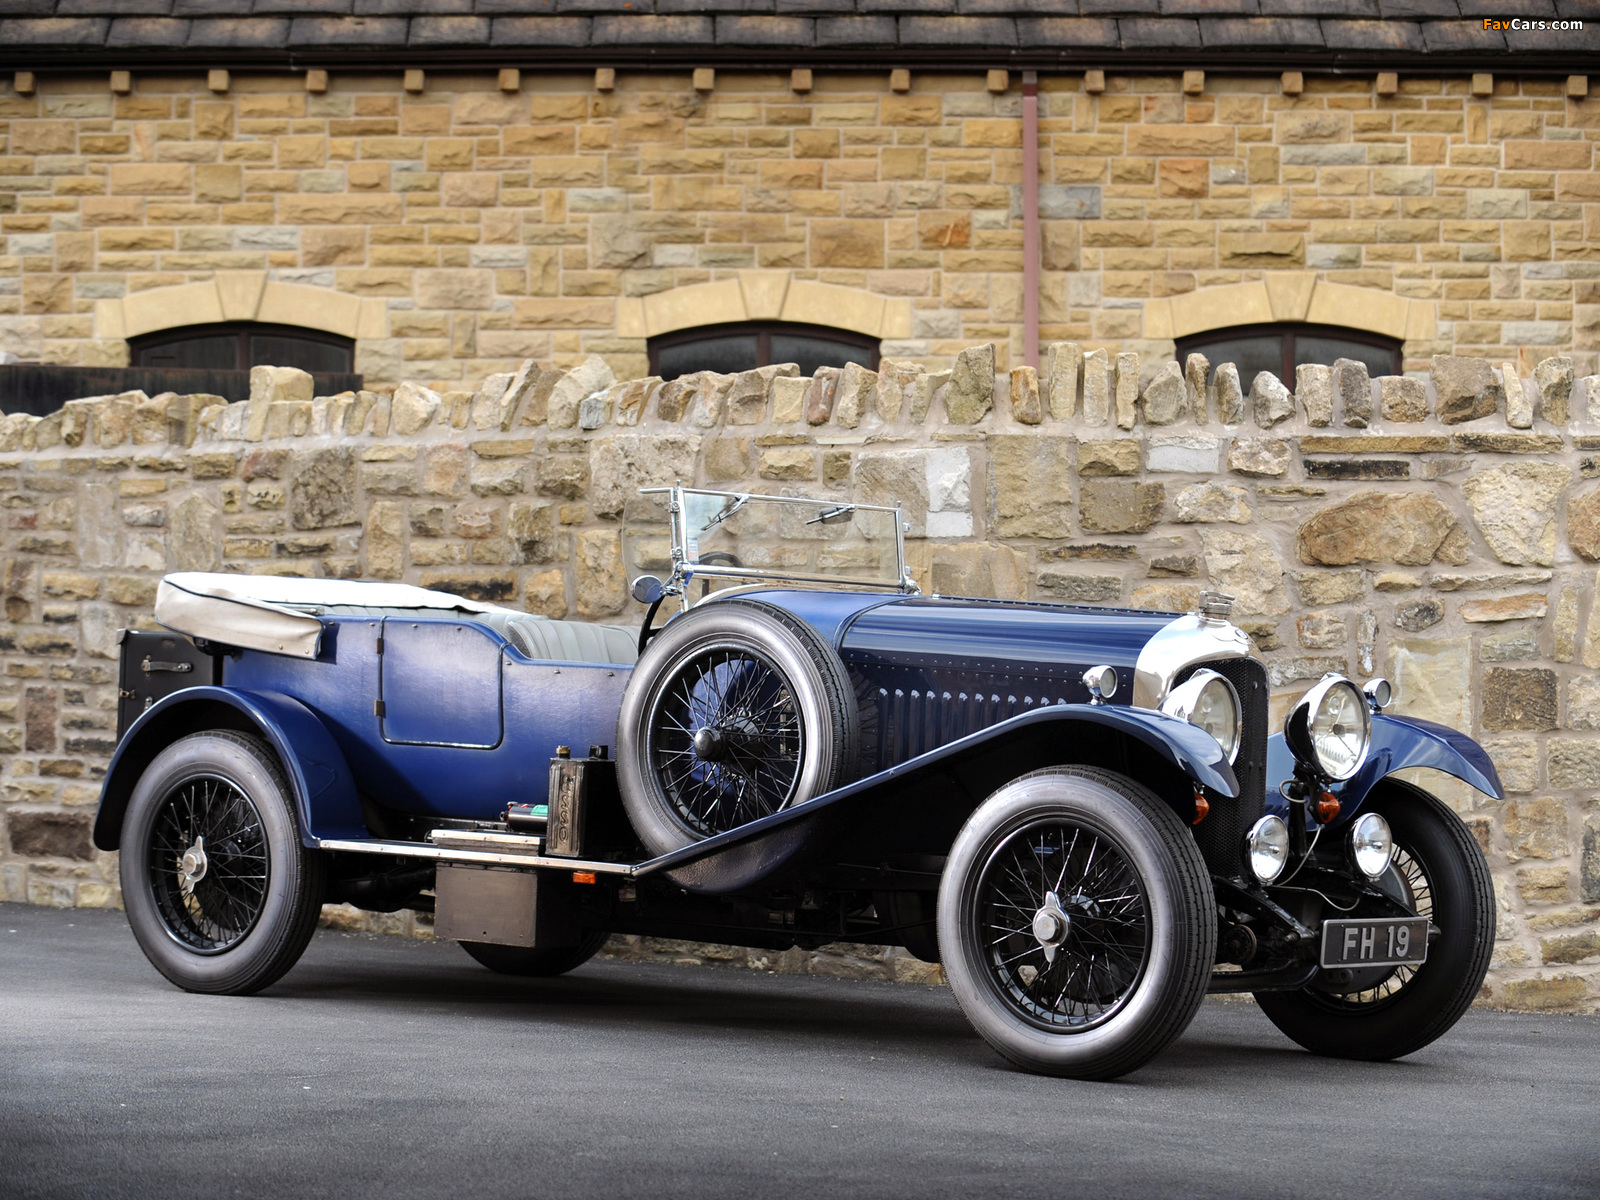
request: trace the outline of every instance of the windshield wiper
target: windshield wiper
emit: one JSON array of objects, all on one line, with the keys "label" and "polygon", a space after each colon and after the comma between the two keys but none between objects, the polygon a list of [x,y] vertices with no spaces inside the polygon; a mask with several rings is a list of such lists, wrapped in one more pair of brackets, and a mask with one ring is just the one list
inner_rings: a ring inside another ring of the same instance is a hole
[{"label": "windshield wiper", "polygon": [[852,515],[855,510],[854,504],[840,506],[826,510],[805,522],[806,525],[821,523],[826,524],[833,524],[845,519]]},{"label": "windshield wiper", "polygon": [[750,499],[749,495],[738,495],[730,499],[721,510],[712,516],[701,528],[700,532],[704,532],[727,520],[739,510]]}]

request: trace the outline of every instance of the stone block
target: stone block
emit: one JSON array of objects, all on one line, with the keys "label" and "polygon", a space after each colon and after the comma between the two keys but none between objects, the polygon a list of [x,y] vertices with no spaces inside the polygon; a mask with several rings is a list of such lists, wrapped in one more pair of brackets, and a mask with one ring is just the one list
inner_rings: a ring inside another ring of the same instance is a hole
[{"label": "stone block", "polygon": [[1245,412],[1244,398],[1236,364],[1225,363],[1218,366],[1214,376],[1216,411],[1219,418],[1224,424],[1235,425],[1243,423]]},{"label": "stone block", "polygon": [[1531,593],[1464,602],[1459,609],[1460,617],[1467,623],[1479,623],[1542,618],[1547,612],[1547,599],[1543,594]]},{"label": "stone block", "polygon": [[1382,419],[1401,423],[1412,423],[1426,420],[1428,415],[1427,389],[1424,381],[1403,376],[1380,376],[1377,381],[1379,386],[1379,402]]},{"label": "stone block", "polygon": [[1486,740],[1482,743],[1492,760],[1507,792],[1514,794],[1525,794],[1534,791],[1539,785],[1541,756],[1537,742],[1530,738],[1502,738]]},{"label": "stone block", "polygon": [[1219,439],[1201,434],[1157,437],[1150,439],[1147,468],[1152,471],[1213,475],[1220,469],[1221,443]]},{"label": "stone block", "polygon": [[1482,719],[1484,729],[1493,732],[1512,730],[1547,731],[1557,727],[1557,682],[1555,673],[1549,669],[1491,667],[1483,674]]},{"label": "stone block", "polygon": [[1295,399],[1306,414],[1308,424],[1314,427],[1324,427],[1333,424],[1334,390],[1333,368],[1317,364],[1302,364],[1296,367]]},{"label": "stone block", "polygon": [[1249,393],[1256,424],[1264,430],[1293,417],[1294,396],[1273,372],[1261,371],[1256,374]]},{"label": "stone block", "polygon": [[1182,372],[1176,362],[1167,362],[1147,386],[1142,397],[1144,421],[1152,425],[1167,425],[1175,423],[1184,415],[1187,399],[1187,392]]},{"label": "stone block", "polygon": [[1460,729],[1469,727],[1472,716],[1470,701],[1472,671],[1470,638],[1433,638],[1419,640],[1391,639],[1384,673],[1394,690],[1393,715],[1416,717]]},{"label": "stone block", "polygon": [[1037,425],[1043,421],[1043,409],[1038,372],[1031,366],[1020,366],[1012,369],[1010,376],[1010,392],[1013,418],[1020,424]]},{"label": "stone block", "polygon": [[859,426],[864,415],[869,411],[873,392],[878,382],[878,374],[852,361],[843,368],[835,385],[833,415],[834,422],[844,428],[855,428]]},{"label": "stone block", "polygon": [[1426,598],[1397,606],[1395,613],[1395,626],[1407,632],[1416,633],[1440,623],[1445,615],[1444,605],[1436,599]]},{"label": "stone block", "polygon": [[1495,662],[1537,659],[1541,657],[1538,633],[1535,628],[1512,628],[1507,632],[1485,636],[1479,641],[1478,657],[1481,662]]},{"label": "stone block", "polygon": [[1548,462],[1520,462],[1494,468],[1469,478],[1461,486],[1479,530],[1500,561],[1512,565],[1551,566],[1554,562],[1556,522],[1555,505],[1572,478],[1568,467]]},{"label": "stone block", "polygon": [[945,595],[990,597],[1023,601],[1027,597],[1026,555],[1004,546],[971,542],[931,545],[929,557],[929,592]]},{"label": "stone block", "polygon": [[678,479],[694,479],[702,439],[690,435],[626,433],[596,438],[589,447],[590,500],[598,517],[617,518],[639,488],[668,485]]},{"label": "stone block", "polygon": [[1139,392],[1140,361],[1137,353],[1126,352],[1117,354],[1115,362],[1115,379],[1114,408],[1117,427],[1125,430],[1133,428],[1138,416],[1137,403]]},{"label": "stone block", "polygon": [[1454,514],[1434,495],[1422,492],[1390,493],[1365,492],[1320,511],[1301,526],[1295,544],[1300,561],[1314,565],[1343,566],[1369,562],[1390,562],[1402,565],[1427,565],[1437,557],[1449,562],[1465,562],[1467,555],[1465,537]]},{"label": "stone block", "polygon": [[1080,518],[1084,532],[1121,533],[1146,531],[1159,521],[1165,507],[1165,488],[1162,484],[1123,480],[1092,479],[1083,481],[1080,487]]},{"label": "stone block", "polygon": [[1069,536],[1072,495],[1070,478],[1071,444],[1068,438],[1033,435],[992,435],[988,440],[990,482],[995,494],[995,532],[1001,537],[1035,537],[1057,539]]},{"label": "stone block", "polygon": [[1566,805],[1554,799],[1547,798],[1536,800],[1514,800],[1507,804],[1504,813],[1504,825],[1507,841],[1507,860],[1515,862],[1530,858],[1548,860],[1564,857],[1570,852]]},{"label": "stone block", "polygon": [[1269,438],[1236,438],[1230,446],[1228,458],[1229,470],[1238,474],[1260,477],[1273,477],[1286,475],[1290,457],[1290,448],[1287,442]]},{"label": "stone block", "polygon": [[1234,612],[1242,616],[1277,616],[1288,612],[1290,607],[1286,589],[1283,585],[1283,566],[1268,541],[1256,534],[1209,528],[1200,531],[1206,562],[1207,573],[1213,587],[1235,596]]},{"label": "stone block", "polygon": [[1082,354],[1080,344],[1073,342],[1051,342],[1046,350],[1046,372],[1044,386],[1050,416],[1056,420],[1069,420],[1076,412],[1078,384]]},{"label": "stone block", "polygon": [[1077,446],[1077,464],[1080,477],[1098,477],[1138,474],[1140,467],[1140,443],[1137,439],[1081,440]]},{"label": "stone block", "polygon": [[1191,353],[1186,358],[1183,370],[1187,409],[1198,423],[1204,423],[1208,420],[1207,407],[1207,381],[1210,369],[1209,361],[1203,354]]},{"label": "stone block", "polygon": [[11,853],[27,858],[59,858],[81,861],[93,861],[95,854],[90,838],[91,819],[88,814],[48,812],[14,811],[8,814],[6,821]]},{"label": "stone block", "polygon": [[1119,601],[1122,594],[1122,580],[1115,575],[1085,575],[1066,571],[1047,569],[1038,573],[1037,582],[1038,589],[1053,599],[1070,603],[1095,604]]},{"label": "stone block", "polygon": [[806,422],[811,425],[823,425],[831,418],[840,371],[837,367],[819,367],[809,381],[804,398],[804,410]]},{"label": "stone block", "polygon": [[1184,488],[1175,499],[1173,519],[1181,523],[1218,523],[1249,524],[1254,517],[1247,503],[1248,493],[1240,487],[1209,481]]},{"label": "stone block", "polygon": [[1104,349],[1097,349],[1084,355],[1082,362],[1083,384],[1083,411],[1085,424],[1092,427],[1104,426],[1109,422],[1111,414],[1111,392],[1108,354]]},{"label": "stone block", "polygon": [[1372,421],[1372,393],[1370,377],[1366,365],[1358,360],[1338,358],[1332,366],[1332,385],[1338,410],[1337,418],[1345,427],[1366,428]]},{"label": "stone block", "polygon": [[771,387],[772,395],[772,421],[777,424],[793,424],[803,419],[805,410],[805,397],[812,383],[811,378],[795,377],[779,377],[773,379]]},{"label": "stone block", "polygon": [[958,424],[976,424],[992,410],[995,378],[995,346],[990,343],[980,346],[967,348],[958,354],[945,394],[946,413],[951,422]]},{"label": "stone block", "polygon": [[1504,389],[1487,360],[1448,355],[1435,355],[1432,361],[1431,376],[1437,399],[1439,419],[1446,424],[1455,424],[1492,415],[1504,405]]},{"label": "stone block", "polygon": [[1350,633],[1349,624],[1343,617],[1327,613],[1310,613],[1298,618],[1296,622],[1297,639],[1303,648],[1315,650],[1343,648],[1348,642]]},{"label": "stone block", "polygon": [[396,390],[391,399],[391,423],[395,432],[408,437],[413,436],[430,425],[439,411],[443,398],[436,392],[417,383],[403,382]]},{"label": "stone block", "polygon": [[1591,793],[1600,786],[1600,741],[1584,738],[1576,739],[1559,738],[1548,741],[1546,763],[1550,787],[1555,790],[1584,789]]},{"label": "stone block", "polygon": [[1534,377],[1539,392],[1540,414],[1546,422],[1559,426],[1565,426],[1570,418],[1570,403],[1575,377],[1574,361],[1568,357],[1552,357],[1540,361],[1535,368]]}]

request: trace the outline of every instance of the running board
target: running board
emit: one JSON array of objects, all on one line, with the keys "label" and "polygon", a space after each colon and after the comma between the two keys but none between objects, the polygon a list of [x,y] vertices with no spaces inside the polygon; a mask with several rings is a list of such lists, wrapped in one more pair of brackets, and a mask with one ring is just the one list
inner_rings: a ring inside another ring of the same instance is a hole
[{"label": "running board", "polygon": [[[495,849],[475,849],[411,842],[368,840],[317,840],[316,848],[329,851],[376,854],[425,859],[448,863],[547,868],[631,877],[635,874],[637,865],[548,856],[510,847]],[[491,835],[487,838],[503,838],[508,842],[514,837],[522,843],[539,840],[513,835]],[[441,831],[436,833],[448,833],[452,841],[463,836],[463,831]]]}]

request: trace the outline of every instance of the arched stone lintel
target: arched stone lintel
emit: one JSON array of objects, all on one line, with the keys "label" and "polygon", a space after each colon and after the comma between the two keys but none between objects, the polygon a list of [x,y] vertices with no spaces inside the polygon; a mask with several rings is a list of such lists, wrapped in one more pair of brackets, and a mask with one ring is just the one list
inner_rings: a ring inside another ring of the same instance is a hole
[{"label": "arched stone lintel", "polygon": [[1279,272],[1267,275],[1263,280],[1205,288],[1170,298],[1147,301],[1144,307],[1144,334],[1146,338],[1177,338],[1231,326],[1297,321],[1359,329],[1407,341],[1432,339],[1436,334],[1435,307],[1431,302],[1405,298],[1381,290],[1328,282],[1309,272]]},{"label": "arched stone lintel", "polygon": [[255,321],[320,330],[355,339],[387,337],[388,327],[387,306],[382,299],[365,299],[322,288],[270,280],[264,272],[220,272],[211,280],[141,291],[119,299],[98,300],[95,308],[96,336],[101,339],[125,339],[167,329],[229,321]]},{"label": "arched stone lintel", "polygon": [[739,272],[737,278],[685,286],[638,298],[624,298],[618,305],[618,336],[632,338],[645,338],[690,327],[756,320],[780,320],[835,327],[886,340],[911,337],[911,301],[887,297],[861,289],[792,278],[789,271],[751,270]]}]

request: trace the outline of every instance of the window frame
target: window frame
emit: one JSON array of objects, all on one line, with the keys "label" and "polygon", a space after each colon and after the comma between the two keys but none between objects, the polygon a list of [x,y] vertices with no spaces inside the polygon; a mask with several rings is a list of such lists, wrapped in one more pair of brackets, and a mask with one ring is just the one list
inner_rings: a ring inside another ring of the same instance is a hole
[{"label": "window frame", "polygon": [[226,369],[250,371],[250,337],[255,336],[282,336],[335,347],[345,351],[349,357],[349,364],[337,374],[354,374],[355,352],[355,339],[324,330],[301,326],[250,321],[228,321],[172,327],[128,338],[130,353],[130,366],[156,369],[158,365],[144,364],[139,361],[143,352],[193,339],[232,336],[236,338],[235,367]]},{"label": "window frame", "polygon": [[772,365],[771,338],[775,334],[823,338],[866,351],[869,357],[868,369],[877,371],[881,360],[881,339],[875,336],[837,327],[798,322],[770,320],[755,320],[693,326],[649,337],[647,344],[650,375],[659,375],[660,351],[716,338],[752,334],[757,337],[757,367]]},{"label": "window frame", "polygon": [[[1294,383],[1296,339],[1301,336],[1333,338],[1389,351],[1392,355],[1393,375],[1403,372],[1403,340],[1375,332],[1343,326],[1297,322],[1267,322],[1208,329],[1175,339],[1175,355],[1180,363],[1185,362],[1190,353],[1206,354],[1208,345],[1249,337],[1276,336],[1281,339],[1280,367],[1279,380],[1292,388]],[[1211,361],[1210,367],[1213,373],[1219,364]]]}]

